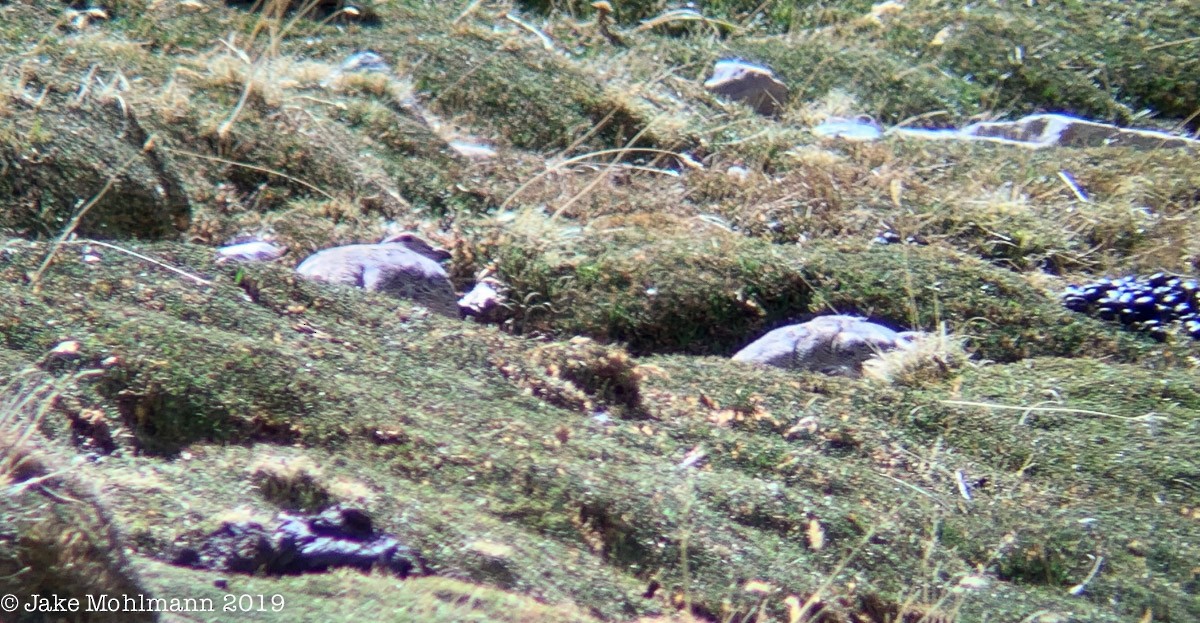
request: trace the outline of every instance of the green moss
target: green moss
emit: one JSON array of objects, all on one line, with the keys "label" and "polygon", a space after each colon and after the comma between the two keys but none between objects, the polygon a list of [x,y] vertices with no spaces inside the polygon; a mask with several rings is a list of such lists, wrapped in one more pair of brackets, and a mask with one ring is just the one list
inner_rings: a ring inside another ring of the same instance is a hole
[{"label": "green moss", "polygon": [[529,302],[515,310],[515,325],[524,331],[549,330],[569,334],[580,333],[601,339],[625,342],[634,353],[663,352],[717,353],[724,352],[767,323],[807,309],[809,293],[800,271],[788,265],[784,257],[769,245],[698,224],[690,233],[687,228],[661,229],[633,220],[625,226],[590,232],[583,240],[571,240],[561,247],[548,247],[543,239],[506,233],[489,249],[502,279],[514,288],[513,300]]},{"label": "green moss", "polygon": [[[0,482],[7,488],[0,500],[0,587],[6,595],[18,595],[18,606],[34,608],[31,595],[38,595],[50,600],[78,600],[81,621],[150,621],[156,618],[149,613],[95,611],[86,607],[89,598],[139,598],[149,596],[126,557],[123,540],[110,512],[93,490],[70,474],[52,475],[48,456],[25,444],[16,443],[16,431],[4,419],[13,414],[0,412],[0,460]],[[13,621],[43,621],[44,611],[18,611]]]},{"label": "green moss", "polygon": [[170,156],[160,148],[145,148],[149,135],[134,116],[123,114],[115,101],[107,105],[98,102],[69,107],[65,96],[49,95],[44,109],[21,105],[7,122],[9,129],[0,132],[0,169],[8,171],[0,181],[0,226],[36,236],[47,235],[66,226],[86,204],[88,210],[75,231],[82,236],[152,238],[172,236],[188,226],[191,215],[189,202]]},{"label": "green moss", "polygon": [[[514,300],[528,303],[515,309],[514,325],[521,330],[577,334],[626,343],[633,352],[731,353],[770,328],[812,314],[835,312],[865,315],[898,326],[933,330],[943,320],[957,333],[970,336],[970,347],[979,357],[1008,362],[1030,356],[1117,356],[1131,360],[1155,356],[1165,350],[1148,340],[1072,313],[1017,275],[944,248],[859,246],[814,243],[797,248],[774,246],[702,226],[692,229],[632,222],[625,227],[589,232],[584,239],[570,241],[572,256],[542,238],[524,238],[511,234],[487,248],[502,278],[514,288]],[[1188,353],[1191,345],[1180,342],[1166,350]]]}]

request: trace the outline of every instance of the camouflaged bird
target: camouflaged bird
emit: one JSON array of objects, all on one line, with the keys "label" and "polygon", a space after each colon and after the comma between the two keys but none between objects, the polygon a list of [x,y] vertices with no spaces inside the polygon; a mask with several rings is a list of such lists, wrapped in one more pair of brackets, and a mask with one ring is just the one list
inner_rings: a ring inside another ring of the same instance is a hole
[{"label": "camouflaged bird", "polygon": [[459,314],[456,295],[446,272],[438,262],[451,256],[447,251],[437,249],[411,232],[386,238],[378,244],[356,244],[322,250],[305,259],[295,270],[299,275],[313,281],[344,284],[411,300],[436,313],[458,318]]},{"label": "camouflaged bird", "polygon": [[734,355],[733,360],[791,369],[812,370],[834,375],[857,377],[861,375],[863,362],[877,354],[900,348],[909,348],[920,334],[916,332],[897,332],[859,317],[844,315],[829,315],[815,318],[805,323],[781,327],[767,333]]}]

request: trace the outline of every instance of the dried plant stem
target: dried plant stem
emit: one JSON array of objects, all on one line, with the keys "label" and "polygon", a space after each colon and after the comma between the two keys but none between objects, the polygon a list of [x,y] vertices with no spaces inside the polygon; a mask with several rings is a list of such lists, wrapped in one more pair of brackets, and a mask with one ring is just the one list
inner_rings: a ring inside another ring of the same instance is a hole
[{"label": "dried plant stem", "polygon": [[211,285],[212,282],[190,273],[150,257],[116,245],[102,241],[83,239],[84,240],[67,241],[62,244],[83,244],[100,246],[118,251],[160,267],[185,277],[201,285]]},{"label": "dried plant stem", "polygon": [[276,170],[213,156],[206,155],[172,148],[163,148],[169,152],[175,154],[227,164],[274,175],[283,178],[301,185],[331,200],[335,199],[334,196],[312,184],[295,177]]},{"label": "dried plant stem", "polygon": [[1088,415],[1098,416],[1130,421],[1144,421],[1164,418],[1152,412],[1139,416],[1124,416],[1091,410],[1060,407],[1046,407],[1011,405],[951,400],[942,400],[941,403],[947,405],[976,407],[1001,410],[1016,410],[1026,412],[1043,412]]}]

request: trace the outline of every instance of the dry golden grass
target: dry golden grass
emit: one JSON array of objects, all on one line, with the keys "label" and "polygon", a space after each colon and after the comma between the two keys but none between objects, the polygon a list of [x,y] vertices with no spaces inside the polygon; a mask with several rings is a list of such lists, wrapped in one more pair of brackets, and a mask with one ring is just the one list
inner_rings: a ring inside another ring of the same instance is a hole
[{"label": "dry golden grass", "polygon": [[247,470],[256,482],[263,497],[276,504],[291,510],[317,511],[329,503],[332,497],[328,482],[321,469],[308,457],[303,455],[288,456],[270,451],[264,451]]},{"label": "dry golden grass", "polygon": [[948,334],[945,323],[941,323],[938,332],[917,337],[909,348],[898,349],[874,356],[863,364],[863,375],[867,378],[884,383],[912,387],[920,387],[952,377],[967,363],[969,356],[964,348],[965,338]]}]

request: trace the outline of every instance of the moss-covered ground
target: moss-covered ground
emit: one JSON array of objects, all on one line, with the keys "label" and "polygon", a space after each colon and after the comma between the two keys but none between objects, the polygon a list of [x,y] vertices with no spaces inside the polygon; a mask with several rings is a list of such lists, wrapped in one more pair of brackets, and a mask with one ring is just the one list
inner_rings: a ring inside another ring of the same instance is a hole
[{"label": "moss-covered ground", "polygon": [[[665,2],[618,2],[605,36],[589,3],[372,0],[345,11],[342,4],[245,3],[116,0],[100,3],[0,3],[0,519],[0,593],[143,595],[213,600],[218,611],[162,615],[161,621],[971,621],[1192,621],[1200,619],[1200,349],[1178,329],[1163,342],[1064,310],[1056,297],[1067,283],[1115,273],[1200,273],[1200,173],[1194,152],[1114,148],[1034,150],[897,139],[861,144],[816,139],[806,128],[827,115],[869,114],[884,122],[944,125],[1035,111],[1060,111],[1138,126],[1196,127],[1199,17],[1189,3],[916,2],[872,14],[872,2],[711,2],[699,7],[710,23],[672,19]],[[378,526],[423,552],[434,575],[406,579],[348,570],[284,578],[203,572],[169,564],[176,550],[231,520],[269,521],[280,510],[316,510],[338,501],[368,509]],[[971,360],[898,384],[735,365],[727,357],[768,329],[826,312],[859,313],[895,327],[945,331],[963,340]],[[375,239],[395,229],[413,229],[454,251],[448,270],[460,290],[485,271],[508,285],[510,303],[497,326],[444,318],[382,295],[300,281],[290,268],[315,249]],[[702,90],[712,61],[734,56],[771,64],[793,95],[780,119],[764,119]],[[212,247],[251,233],[267,233],[291,252],[276,264],[218,264]],[[342,59],[364,49],[383,56],[390,72],[339,75]],[[452,141],[486,141],[498,154],[483,161],[458,154]],[[884,228],[924,245],[871,245]],[[220,607],[243,593],[268,597],[232,613]],[[96,612],[69,620],[133,620]]]}]

